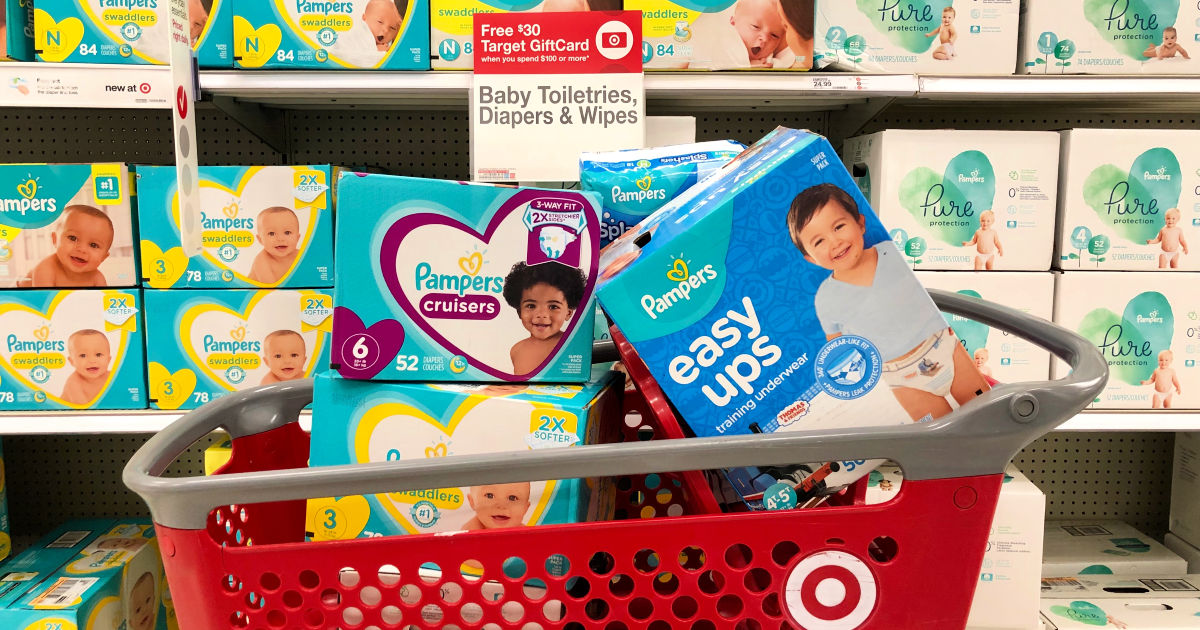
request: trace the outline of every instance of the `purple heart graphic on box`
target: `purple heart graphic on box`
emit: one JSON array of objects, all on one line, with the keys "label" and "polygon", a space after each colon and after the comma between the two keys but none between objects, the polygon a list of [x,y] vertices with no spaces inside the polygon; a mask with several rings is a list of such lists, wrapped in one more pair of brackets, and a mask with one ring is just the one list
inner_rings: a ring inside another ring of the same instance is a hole
[{"label": "purple heart graphic on box", "polygon": [[339,179],[340,220],[335,267],[340,278],[333,338],[333,365],[343,377],[379,380],[532,381],[584,382],[589,372],[594,311],[589,310],[597,270],[599,233],[598,196],[589,193],[528,189],[377,175],[353,175]]}]

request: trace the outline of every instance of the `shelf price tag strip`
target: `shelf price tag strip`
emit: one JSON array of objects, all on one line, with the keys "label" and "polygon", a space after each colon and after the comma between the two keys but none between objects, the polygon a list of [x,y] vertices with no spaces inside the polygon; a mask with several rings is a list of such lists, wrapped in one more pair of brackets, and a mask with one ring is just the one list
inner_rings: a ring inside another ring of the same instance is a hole
[{"label": "shelf price tag strip", "polygon": [[478,181],[578,181],[578,160],[580,152],[642,148],[645,134],[645,103],[641,50],[641,12],[612,12],[518,13],[476,13],[474,17],[475,71],[471,94],[471,179]]},{"label": "shelf price tag strip", "polygon": [[0,107],[56,107],[162,109],[170,106],[169,85],[166,68],[151,66],[127,66],[78,64],[22,63],[0,63]]},{"label": "shelf price tag strip", "polygon": [[195,63],[191,46],[188,13],[188,0],[170,0],[169,15],[170,55],[173,102],[173,129],[180,215],[182,248],[189,257],[201,253],[198,161],[195,119]]}]

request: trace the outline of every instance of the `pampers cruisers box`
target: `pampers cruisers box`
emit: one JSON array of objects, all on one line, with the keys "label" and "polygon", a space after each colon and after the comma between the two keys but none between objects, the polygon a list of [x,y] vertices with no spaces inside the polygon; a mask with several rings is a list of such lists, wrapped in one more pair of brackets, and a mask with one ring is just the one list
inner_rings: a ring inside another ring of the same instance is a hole
[{"label": "pampers cruisers box", "polygon": [[1003,270],[1046,271],[1051,268],[1057,195],[1059,134],[1051,131],[888,130],[847,140],[843,158],[867,198],[891,230],[891,236],[914,269],[923,270]]},{"label": "pampers cruisers box", "polygon": [[[584,385],[375,383],[347,380],[328,373],[315,379],[312,466],[391,461],[504,452],[524,452],[594,443],[621,421],[620,382],[619,373],[597,370],[592,381]],[[588,519],[591,480],[565,479],[423,490],[310,500],[307,529],[316,541],[385,535],[488,529],[581,522]]]},{"label": "pampers cruisers box", "polygon": [[[657,212],[605,250],[601,263],[600,303],[631,344],[695,435],[709,436],[925,421],[940,418],[989,387],[879,221],[826,139],[808,132],[777,128],[729,164]],[[849,482],[869,472],[870,466],[856,466],[845,479]]]},{"label": "pampers cruisers box", "polygon": [[234,8],[233,23],[234,62],[237,68],[267,68],[377,70],[429,70],[429,0],[238,0]]},{"label": "pampers cruisers box", "polygon": [[151,407],[158,409],[191,409],[235,391],[312,376],[328,364],[328,339],[332,323],[332,291],[328,289],[297,290],[145,290],[146,308],[155,314],[147,322],[147,364]]},{"label": "pampers cruisers box", "polygon": [[337,292],[332,345],[332,368],[346,378],[379,380],[584,382],[589,378],[595,311],[591,303],[597,268],[599,232],[599,196],[594,193],[519,188],[401,177],[344,173],[338,181],[340,211],[336,251]]},{"label": "pampers cruisers box", "polygon": [[1077,129],[1062,132],[1062,173],[1060,189],[1057,266],[1064,270],[1181,270],[1200,271],[1200,251],[1193,251],[1200,239],[1200,130]]},{"label": "pampers cruisers box", "polygon": [[333,232],[332,173],[329,166],[200,166],[200,221],[202,253],[190,257],[183,253],[175,167],[139,166],[136,170],[142,277],[144,286],[157,289],[178,288],[299,288],[332,287],[333,278]]},{"label": "pampers cruisers box", "polygon": [[[1092,404],[1093,409],[1200,409],[1200,345],[1195,342],[1200,323],[1196,318],[1200,310],[1200,273],[1173,273],[1066,272],[1057,277],[1054,323],[1079,333],[1097,346],[1109,365],[1109,377],[1105,388]],[[1053,359],[1052,364],[1057,377],[1064,376],[1068,368],[1061,360]]]}]

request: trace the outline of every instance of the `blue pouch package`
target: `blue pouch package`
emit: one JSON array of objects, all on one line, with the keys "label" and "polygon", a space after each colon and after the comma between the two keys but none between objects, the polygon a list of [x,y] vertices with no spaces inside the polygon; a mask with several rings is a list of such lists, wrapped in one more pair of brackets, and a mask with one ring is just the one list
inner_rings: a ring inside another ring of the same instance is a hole
[{"label": "blue pouch package", "polygon": [[606,245],[686,190],[726,164],[745,149],[744,145],[730,140],[722,140],[655,148],[582,154],[580,160],[580,180],[582,190],[598,192],[603,199],[602,216],[601,246]]}]

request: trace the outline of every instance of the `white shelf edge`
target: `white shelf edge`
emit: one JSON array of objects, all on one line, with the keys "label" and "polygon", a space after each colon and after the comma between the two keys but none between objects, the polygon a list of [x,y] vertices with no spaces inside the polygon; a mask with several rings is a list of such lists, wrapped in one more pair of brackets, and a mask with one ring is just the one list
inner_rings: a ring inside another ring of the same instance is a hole
[{"label": "white shelf edge", "polygon": [[0,64],[0,107],[106,108],[111,109],[169,109],[173,103],[173,86],[170,66],[5,62]]}]

